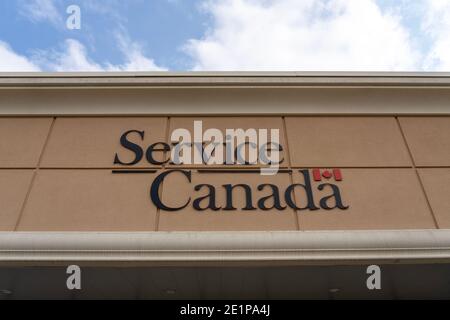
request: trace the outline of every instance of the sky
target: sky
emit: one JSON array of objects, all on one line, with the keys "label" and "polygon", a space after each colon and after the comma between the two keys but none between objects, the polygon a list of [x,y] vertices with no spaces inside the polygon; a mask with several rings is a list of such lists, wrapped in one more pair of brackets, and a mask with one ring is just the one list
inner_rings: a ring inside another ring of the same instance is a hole
[{"label": "sky", "polygon": [[[90,71],[450,71],[450,0],[157,0],[0,0],[0,72],[36,71],[49,72]],[[80,14],[67,8],[80,8]]]}]

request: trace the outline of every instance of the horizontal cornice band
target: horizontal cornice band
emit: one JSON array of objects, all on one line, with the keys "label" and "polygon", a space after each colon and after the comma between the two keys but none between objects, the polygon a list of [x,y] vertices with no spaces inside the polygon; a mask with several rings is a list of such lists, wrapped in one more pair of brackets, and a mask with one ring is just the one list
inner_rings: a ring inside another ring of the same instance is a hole
[{"label": "horizontal cornice band", "polygon": [[157,73],[0,73],[0,116],[130,116],[203,115],[207,116],[236,115],[412,115],[450,115],[450,73],[410,73],[324,72],[213,72]]},{"label": "horizontal cornice band", "polygon": [[271,232],[92,232],[0,232],[0,264],[48,265],[73,263],[108,264],[185,265],[224,265],[228,264],[241,265],[256,263],[273,265],[288,264],[295,265],[312,264],[383,263],[401,263],[450,262],[450,230],[396,230],[392,231],[333,231]]}]

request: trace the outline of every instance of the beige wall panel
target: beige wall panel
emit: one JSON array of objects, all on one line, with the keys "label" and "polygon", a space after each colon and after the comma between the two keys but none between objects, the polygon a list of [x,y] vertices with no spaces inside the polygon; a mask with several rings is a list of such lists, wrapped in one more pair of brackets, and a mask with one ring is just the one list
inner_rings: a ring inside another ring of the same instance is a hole
[{"label": "beige wall panel", "polygon": [[450,117],[401,117],[400,122],[415,162],[416,166],[450,166]]},{"label": "beige wall panel", "polygon": [[411,162],[405,145],[402,139],[401,133],[394,117],[287,117],[286,122],[292,165],[296,167],[324,167],[328,166],[349,167],[378,167],[401,166],[410,166]]},{"label": "beige wall panel", "polygon": [[423,183],[426,193],[435,216],[438,222],[439,227],[445,229],[450,229],[450,168],[440,169],[433,169],[419,169],[419,173]]},{"label": "beige wall panel", "polygon": [[22,206],[29,188],[34,170],[0,170],[0,231],[13,231],[19,218],[20,212]]},{"label": "beige wall panel", "polygon": [[[303,210],[298,212],[301,230],[321,230],[386,229],[422,229],[435,228],[434,221],[416,175],[413,169],[342,169],[343,181],[337,182],[332,179],[328,181],[339,186],[344,204],[350,207],[346,210],[333,209],[329,211],[321,209],[314,211]],[[328,187],[321,191],[317,190],[319,182],[313,182],[313,190],[315,190],[315,201],[317,206],[322,197],[333,194]],[[297,189],[296,199],[300,206],[304,206],[306,199],[305,193]],[[298,171],[294,173],[294,182],[303,183],[302,175]],[[334,201],[330,199],[330,205],[334,205]],[[323,183],[328,182],[323,178]]]},{"label": "beige wall panel", "polygon": [[110,170],[40,170],[37,176],[24,211],[18,230],[23,231],[153,231],[155,227],[156,210],[149,198],[149,187],[155,175],[151,174],[112,174]]},{"label": "beige wall panel", "polygon": [[0,167],[7,168],[32,168],[36,167],[51,125],[52,119],[48,118],[0,118]]},{"label": "beige wall panel", "polygon": [[134,158],[134,153],[124,148],[120,145],[120,137],[127,131],[132,130],[145,131],[144,140],[136,133],[129,134],[129,140],[141,146],[144,152],[144,156],[137,166],[140,167],[147,167],[151,166],[145,159],[145,152],[148,146],[157,142],[165,142],[167,118],[154,118],[150,117],[134,118],[93,118],[59,118],[57,119],[42,161],[42,167],[71,168],[105,168],[113,167],[114,157],[117,152],[121,161],[125,163],[132,161]]},{"label": "beige wall panel", "polygon": [[[159,231],[253,231],[276,230],[297,230],[297,225],[294,211],[289,208],[282,211],[274,210],[265,211],[259,210],[250,211],[238,210],[234,211],[214,210],[199,211],[193,209],[192,202],[186,208],[176,212],[160,211]],[[197,173],[192,170],[192,183],[190,184],[182,173],[174,173],[167,177],[163,187],[163,200],[166,205],[173,207],[181,207],[192,195],[192,200],[207,194],[206,188],[196,192],[193,187],[198,184],[210,184],[216,187],[216,205],[224,207],[226,202],[225,197],[225,190],[221,185],[226,184],[237,184],[244,183],[252,186],[253,206],[256,206],[259,198],[270,194],[270,190],[257,191],[257,185],[264,183],[273,183],[283,190],[290,184],[289,174],[281,173],[275,176],[262,176],[258,173]],[[233,191],[234,203],[235,208],[241,208],[245,206],[244,190],[238,188]],[[272,204],[269,201],[268,206]]]},{"label": "beige wall panel", "polygon": [[[224,138],[225,136],[226,129],[242,129],[246,130],[252,128],[257,130],[262,129],[268,129],[268,138],[270,135],[269,129],[279,129],[279,134],[280,144],[283,149],[280,155],[280,160],[284,159],[279,166],[284,167],[289,166],[289,162],[287,150],[287,144],[285,140],[285,133],[282,117],[175,117],[170,119],[169,141],[170,139],[170,135],[175,129],[182,128],[188,129],[191,133],[193,140],[193,135],[194,121],[202,121],[203,127],[203,132],[211,128],[216,128],[222,131]],[[259,167],[260,165],[249,166],[246,167]],[[242,164],[237,167],[243,168]],[[209,165],[212,166],[218,167],[215,165]],[[230,165],[225,167],[231,167]]]}]

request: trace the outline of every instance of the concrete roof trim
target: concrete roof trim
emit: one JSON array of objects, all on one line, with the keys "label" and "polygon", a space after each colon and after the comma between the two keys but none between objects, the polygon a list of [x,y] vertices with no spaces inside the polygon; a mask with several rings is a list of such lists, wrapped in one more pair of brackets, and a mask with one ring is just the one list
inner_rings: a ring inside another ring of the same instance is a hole
[{"label": "concrete roof trim", "polygon": [[50,87],[54,88],[63,87],[101,87],[105,88],[116,87],[174,87],[223,86],[227,87],[240,86],[271,86],[276,87],[297,86],[314,86],[339,87],[343,86],[354,87],[450,87],[450,73],[432,72],[428,73],[420,72],[119,72],[77,72],[75,73],[0,73],[0,88],[21,88]]},{"label": "concrete roof trim", "polygon": [[326,231],[284,232],[102,232],[0,232],[0,265],[49,265],[73,263],[84,264],[119,264],[124,263],[154,265],[204,265],[213,264],[224,265],[231,264],[243,265],[251,263],[277,265],[287,264],[292,265],[317,265],[381,263],[399,263],[450,262],[450,230],[394,230],[390,231]]},{"label": "concrete roof trim", "polygon": [[340,72],[191,72],[177,73],[169,72],[135,73],[0,73],[0,116],[16,117],[31,116],[176,116],[265,115],[416,115],[450,116],[450,73]]}]

